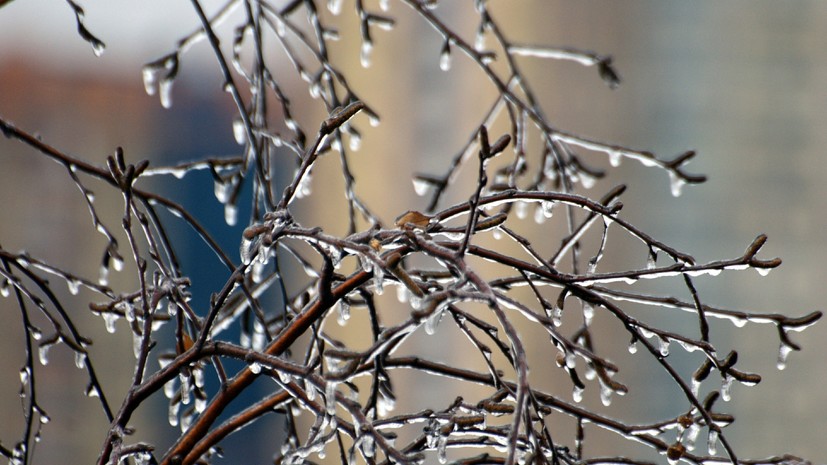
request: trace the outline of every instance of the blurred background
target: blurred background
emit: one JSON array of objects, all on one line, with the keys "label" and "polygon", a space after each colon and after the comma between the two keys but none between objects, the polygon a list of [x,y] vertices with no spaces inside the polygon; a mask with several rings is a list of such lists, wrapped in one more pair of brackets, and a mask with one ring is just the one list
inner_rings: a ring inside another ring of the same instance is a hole
[{"label": "blurred background", "polygon": [[[592,70],[573,63],[524,59],[520,61],[551,121],[559,128],[596,139],[652,151],[667,159],[692,148],[699,153],[687,169],[710,177],[706,184],[686,187],[679,198],[670,196],[668,175],[629,160],[623,163],[610,183],[628,183],[623,216],[654,237],[695,256],[699,262],[737,257],[760,232],[770,236],[761,257],[782,257],[785,263],[766,279],[751,271],[695,280],[704,302],[730,308],[801,315],[824,307],[825,226],[827,119],[827,4],[819,1],[736,0],[725,2],[638,0],[620,2],[539,0],[519,2],[488,2],[505,35],[516,43],[570,46],[612,55],[624,83],[611,91]],[[144,92],[141,67],[173,50],[175,42],[199,23],[190,2],[161,0],[86,2],[85,25],[108,45],[101,58],[77,34],[74,14],[65,3],[43,0],[15,0],[0,9],[0,116],[58,148],[99,164],[120,145],[131,162],[149,158],[156,166],[207,156],[239,155],[230,124],[235,113],[207,44],[200,43],[184,56],[170,111]],[[443,173],[457,150],[479,124],[478,115],[493,102],[493,90],[467,59],[456,54],[449,72],[439,70],[440,36],[399,2],[392,2],[389,14],[399,20],[394,32],[374,31],[373,65],[367,71],[359,66],[359,35],[343,35],[333,61],[349,76],[349,83],[384,119],[378,129],[362,123],[363,148],[351,157],[358,192],[387,224],[405,210],[426,207],[409,182],[412,172]],[[714,338],[740,350],[740,369],[761,373],[765,379],[756,389],[735,385],[733,400],[725,406],[739,421],[726,434],[743,456],[758,457],[788,452],[827,464],[823,434],[827,409],[827,340],[823,323],[794,337],[805,349],[792,355],[785,371],[776,371],[777,337],[772,327],[756,326],[738,330],[725,321],[712,330]],[[96,277],[103,237],[94,233],[80,196],[63,168],[20,144],[2,138],[0,142],[0,245],[10,251],[23,249],[90,278]],[[55,350],[49,370],[42,370],[40,398],[55,421],[44,428],[44,443],[35,457],[39,463],[88,462],[97,457],[106,424],[91,400],[77,397],[85,385],[84,373],[73,368],[61,371],[68,351]],[[80,302],[74,311],[102,354],[92,360],[106,373],[116,402],[131,376],[132,344],[108,333]],[[185,177],[185,188],[158,183],[211,226],[223,224],[223,210],[212,195],[212,182],[207,173]],[[618,417],[641,411],[667,411],[674,394],[653,383],[634,386],[633,376],[661,376],[631,365],[625,379],[638,390],[611,406]],[[19,317],[11,300],[3,299],[0,306],[9,324],[0,331],[2,373],[17,373],[21,366]],[[471,41],[478,19],[469,2],[445,1],[436,12]],[[337,206],[318,194],[303,204],[305,218],[340,234],[345,227],[330,220]],[[298,119],[313,129],[325,112],[294,79],[287,91],[303,109]],[[19,417],[18,376],[4,375],[0,385],[0,411],[5,418]],[[164,441],[166,418],[165,402],[136,421]],[[214,259],[194,240],[179,245],[193,270]],[[314,192],[341,188],[333,162],[331,170],[314,173]],[[194,292],[204,294],[227,278],[196,272]],[[119,223],[121,199],[100,195],[99,209],[110,212],[113,228]],[[358,31],[350,0],[336,21],[341,31]],[[222,244],[234,252],[244,216],[236,228],[223,227]],[[20,424],[3,423],[0,433],[4,446],[19,437]],[[267,460],[269,452],[254,454],[257,444],[242,444],[253,462]],[[444,202],[466,200],[470,191],[457,189]],[[609,167],[604,155],[583,155],[597,166]],[[438,387],[422,386],[420,396],[438,395]],[[611,186],[599,184],[590,195],[598,198]],[[221,2],[204,1],[205,9],[214,12]],[[129,278],[113,276],[113,284],[127,285]],[[100,194],[106,187],[89,183]]]}]

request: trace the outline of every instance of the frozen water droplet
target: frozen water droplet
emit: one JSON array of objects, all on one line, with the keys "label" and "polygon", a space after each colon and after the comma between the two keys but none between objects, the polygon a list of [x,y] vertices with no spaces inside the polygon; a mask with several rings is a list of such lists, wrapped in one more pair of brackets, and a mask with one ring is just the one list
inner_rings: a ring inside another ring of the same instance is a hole
[{"label": "frozen water droplet", "polygon": [[116,332],[116,323],[119,317],[116,313],[112,312],[104,312],[100,314],[104,320],[106,331],[111,334]]},{"label": "frozen water droplet", "polygon": [[621,152],[613,150],[608,153],[610,165],[613,167],[617,167],[621,164],[622,156]]},{"label": "frozen water droplet", "polygon": [[388,11],[389,9],[389,0],[380,0],[379,3],[380,9],[383,11]]},{"label": "frozen water droplet", "polygon": [[369,114],[368,118],[369,122],[369,124],[373,127],[378,127],[381,121],[379,117],[377,115],[373,114]]},{"label": "frozen water droplet", "polygon": [[79,291],[80,282],[74,279],[67,279],[67,284],[69,292],[73,295],[77,295]]},{"label": "frozen water droplet", "polygon": [[156,94],[157,90],[158,83],[159,77],[159,69],[155,66],[148,65],[143,67],[142,73],[143,81],[145,88],[146,93],[151,96]]},{"label": "frozen water droplet", "polygon": [[410,295],[410,293],[407,288],[403,285],[399,285],[398,287],[397,285],[397,300],[401,303],[407,303],[409,299]]},{"label": "frozen water droplet", "polygon": [[594,308],[591,304],[584,301],[583,304],[583,309],[584,325],[586,326],[590,325],[594,315]]},{"label": "frozen water droplet", "polygon": [[262,368],[260,364],[258,362],[254,362],[249,365],[249,367],[251,372],[255,374],[259,374],[260,373]]},{"label": "frozen water droplet", "polygon": [[349,142],[349,146],[350,150],[355,151],[356,151],[360,150],[361,146],[361,137],[358,133],[354,132],[350,132]]},{"label": "frozen water droplet", "polygon": [[794,349],[790,346],[786,344],[782,343],[779,349],[779,353],[777,361],[777,370],[783,370],[786,368],[788,356]]},{"label": "frozen water droplet", "polygon": [[104,43],[98,40],[92,40],[91,43],[94,55],[98,57],[99,57],[103,54],[105,50],[105,46]]},{"label": "frozen water droplet", "polygon": [[539,205],[535,207],[534,216],[534,221],[538,224],[542,224],[546,221],[547,217],[545,216],[543,207]]},{"label": "frozen water droplet", "polygon": [[135,309],[133,304],[123,301],[116,304],[116,308],[123,310],[126,321],[132,323],[135,319]]},{"label": "frozen water droplet", "polygon": [[99,270],[99,274],[98,283],[102,286],[106,286],[108,283],[109,268],[105,265],[102,265]]},{"label": "frozen water droplet", "polygon": [[344,300],[340,300],[337,305],[338,309],[337,317],[337,321],[340,326],[344,326],[350,317],[350,305],[346,302]]},{"label": "frozen water droplet", "polygon": [[337,15],[341,12],[343,0],[328,0],[327,5],[328,9],[333,15]]},{"label": "frozen water droplet", "polygon": [[610,387],[601,383],[600,392],[600,398],[603,405],[607,407],[611,405],[612,400],[611,396],[613,392]]},{"label": "frozen water droplet", "polygon": [[582,402],[584,389],[580,387],[576,386],[574,386],[572,394],[572,399],[573,397],[574,402],[578,403]]},{"label": "frozen water droplet", "polygon": [[448,436],[446,435],[440,434],[437,441],[437,452],[438,460],[440,464],[444,464],[448,462],[447,453],[447,444]]},{"label": "frozen water droplet", "polygon": [[86,356],[87,355],[82,352],[77,351],[76,350],[74,360],[75,358],[75,364],[78,369],[82,369],[85,368],[86,364]]},{"label": "frozen water droplet", "polygon": [[172,104],[172,89],[173,79],[165,78],[160,81],[159,87],[159,91],[160,101],[162,106],[167,109],[171,108]]},{"label": "frozen water droplet", "polygon": [[325,405],[326,413],[330,416],[334,416],[336,413],[337,402],[336,401],[336,395],[337,383],[330,381],[328,381],[325,386]]},{"label": "frozen water droplet", "polygon": [[691,381],[691,391],[696,398],[699,394],[700,387],[702,383],[702,382],[698,380],[693,378]]},{"label": "frozen water droplet", "polygon": [[434,186],[430,181],[419,178],[413,178],[413,184],[414,190],[417,195],[422,196],[428,195],[432,190]]},{"label": "frozen water droplet", "polygon": [[515,206],[515,212],[518,219],[524,219],[527,217],[528,211],[528,205],[526,202],[518,201]]},{"label": "frozen water droplet", "polygon": [[21,382],[24,386],[28,384],[28,383],[30,372],[28,367],[25,367],[20,370],[19,374]]},{"label": "frozen water droplet", "polygon": [[665,357],[669,355],[669,350],[670,342],[667,338],[661,337],[659,339],[659,351],[661,355],[661,356]]},{"label": "frozen water droplet", "polygon": [[637,340],[636,340],[632,342],[631,342],[628,347],[628,351],[630,354],[634,354],[638,351],[638,347]]},{"label": "frozen water droplet", "polygon": [[686,183],[686,181],[678,176],[674,172],[670,171],[669,173],[670,179],[670,186],[671,192],[674,197],[680,196],[683,187]]},{"label": "frozen water droplet", "polygon": [[722,384],[720,392],[721,393],[721,397],[723,401],[728,402],[731,400],[731,389],[732,383],[734,378],[730,376],[725,375],[722,379]]},{"label": "frozen water droplet", "polygon": [[570,369],[574,369],[576,365],[576,359],[575,355],[573,351],[568,351],[565,356],[565,363],[566,367]]},{"label": "frozen water droplet", "polygon": [[553,309],[552,310],[552,322],[555,327],[558,327],[562,326],[562,308],[559,308],[561,307],[555,305]]},{"label": "frozen water droplet", "polygon": [[758,267],[756,268],[755,268],[760,275],[763,276],[767,276],[770,272],[772,269],[773,268],[762,267]]},{"label": "frozen water droplet", "polygon": [[748,320],[745,318],[738,317],[736,316],[732,316],[734,317],[730,318],[731,321],[736,327],[741,328],[745,326],[747,324]]},{"label": "frozen water droplet", "polygon": [[480,52],[484,50],[486,45],[485,38],[485,33],[484,29],[480,29],[476,35],[474,47],[476,51]]},{"label": "frozen water droplet", "polygon": [[426,334],[430,335],[434,335],[441,319],[442,315],[442,307],[440,306],[429,315],[426,319],[424,326]]},{"label": "frozen water droplet", "polygon": [[225,222],[230,226],[234,226],[237,222],[237,208],[235,204],[227,202],[224,206],[225,218]]},{"label": "frozen water droplet", "polygon": [[710,429],[708,436],[708,451],[710,455],[716,455],[717,451],[718,432],[714,430]]},{"label": "frozen water droplet", "polygon": [[371,58],[370,56],[373,48],[373,44],[369,41],[363,41],[361,48],[360,56],[360,60],[362,67],[367,68],[371,66]]},{"label": "frozen water droplet", "polygon": [[656,268],[657,266],[657,256],[656,254],[652,254],[650,253],[647,258],[646,267],[647,270],[652,270]]},{"label": "frozen water droplet", "polygon": [[695,449],[695,444],[701,430],[701,426],[694,422],[689,428],[686,435],[685,444],[687,450],[691,451]]},{"label": "frozen water droplet", "polygon": [[382,295],[384,291],[384,272],[381,268],[377,266],[374,270],[374,293],[377,295]]},{"label": "frozen water droplet", "polygon": [[380,416],[385,416],[394,410],[396,405],[396,401],[391,397],[381,394],[377,400],[377,406],[378,412]]},{"label": "frozen water droplet", "polygon": [[111,260],[112,266],[115,271],[118,272],[122,271],[124,267],[124,260],[120,257],[116,255],[112,255]]},{"label": "frozen water droplet", "polygon": [[41,344],[38,349],[39,360],[42,365],[48,365],[48,353],[53,344],[52,342],[48,344]]},{"label": "frozen water droplet", "polygon": [[[246,128],[243,121],[240,119],[235,119],[232,124],[234,138],[239,145],[244,145],[247,140]],[[218,181],[215,182],[218,183]]]},{"label": "frozen water droplet", "polygon": [[310,196],[312,193],[312,185],[311,183],[312,177],[309,171],[304,174],[297,187],[296,198],[304,198]]},{"label": "frozen water droplet", "polygon": [[369,434],[365,434],[362,438],[360,442],[360,448],[363,454],[366,458],[370,458],[374,457],[375,453],[375,441],[373,437]]},{"label": "frozen water droplet", "polygon": [[553,212],[554,202],[550,201],[546,201],[542,202],[542,209],[543,213],[546,218],[552,218],[553,214]]},{"label": "frozen water droplet", "polygon": [[442,71],[449,71],[451,67],[451,57],[450,48],[447,47],[443,49],[440,55],[439,66]]},{"label": "frozen water droplet", "polygon": [[172,426],[174,427],[179,425],[178,413],[180,408],[180,402],[174,401],[170,403],[168,410],[168,421],[171,427]]},{"label": "frozen water droplet", "polygon": [[85,395],[88,397],[100,397],[100,394],[96,386],[90,383],[87,387],[85,391]]}]

